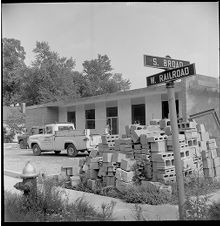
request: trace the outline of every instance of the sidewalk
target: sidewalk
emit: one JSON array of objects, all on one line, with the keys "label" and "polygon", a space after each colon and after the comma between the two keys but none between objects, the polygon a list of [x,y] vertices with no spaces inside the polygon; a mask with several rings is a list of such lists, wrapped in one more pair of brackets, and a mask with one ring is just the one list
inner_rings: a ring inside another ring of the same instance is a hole
[{"label": "sidewalk", "polygon": [[[86,201],[100,211],[102,203],[109,204],[113,201],[116,202],[113,212],[113,217],[115,221],[136,221],[135,216],[135,204],[129,204],[117,199],[109,197],[97,195],[91,193],[87,193],[79,191],[72,190],[59,187],[58,189],[65,191],[65,196],[63,193],[62,198],[68,198],[69,203],[73,203],[79,198],[83,197],[85,201]],[[156,206],[144,204],[140,204],[143,210],[142,214],[146,220],[178,220],[178,210],[177,206],[169,205],[158,205]],[[22,181],[22,179],[17,178],[5,175],[4,176],[4,190],[10,191],[19,194],[23,193],[14,188],[14,185],[18,182]]]},{"label": "sidewalk", "polygon": [[[116,202],[113,212],[113,216],[114,220],[119,221],[136,221],[135,214],[136,216],[135,208],[135,204],[126,203],[118,199],[113,198],[104,196],[96,195],[95,194],[72,190],[59,187],[58,189],[66,192],[62,196],[63,199],[68,198],[69,203],[73,203],[79,198],[83,197],[85,201],[86,201],[93,206],[99,210],[101,210],[101,205],[104,203],[109,205],[112,201]],[[178,206],[166,204],[167,205],[155,205],[139,204],[142,208],[142,213],[143,217],[147,220],[178,220]],[[16,183],[21,181],[21,179],[5,175],[4,176],[4,190],[6,190],[20,194],[22,193],[13,187]],[[220,190],[216,192],[208,195],[210,201],[220,201]]]}]

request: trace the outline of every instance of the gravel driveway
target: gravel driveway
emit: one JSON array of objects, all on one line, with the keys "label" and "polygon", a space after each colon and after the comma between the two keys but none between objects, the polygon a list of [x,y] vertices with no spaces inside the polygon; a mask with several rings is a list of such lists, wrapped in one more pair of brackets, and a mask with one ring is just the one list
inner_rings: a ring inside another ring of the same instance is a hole
[{"label": "gravel driveway", "polygon": [[[7,143],[5,144],[4,145],[4,170],[8,170],[15,171],[19,173],[21,173],[27,161],[30,161],[35,167],[38,172],[41,171],[45,172],[48,174],[59,174],[61,169],[62,163],[69,158],[67,155],[66,151],[62,151],[61,154],[57,155],[53,152],[42,153],[42,155],[40,156],[34,156],[32,152],[32,149],[20,149],[18,144],[14,143]],[[76,158],[88,156],[87,152],[84,153],[79,153],[77,157]]]}]

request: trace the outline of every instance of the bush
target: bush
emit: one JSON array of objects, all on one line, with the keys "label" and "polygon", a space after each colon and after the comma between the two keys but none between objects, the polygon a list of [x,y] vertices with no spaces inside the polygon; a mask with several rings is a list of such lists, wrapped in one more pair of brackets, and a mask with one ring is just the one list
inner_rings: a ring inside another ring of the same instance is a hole
[{"label": "bush", "polygon": [[218,203],[213,203],[209,208],[208,212],[209,220],[220,220],[220,202]]},{"label": "bush", "polygon": [[170,198],[164,193],[158,191],[155,186],[148,184],[150,185],[144,186],[142,186],[142,185],[131,188],[126,191],[125,192],[123,198],[126,202],[133,203],[140,203],[152,205],[156,205],[168,203],[170,202]]},{"label": "bush", "polygon": [[75,203],[69,204],[67,198],[63,200],[62,195],[65,194],[62,190],[56,189],[52,181],[50,180],[44,180],[43,185],[44,189],[40,190],[35,197],[30,194],[29,198],[9,192],[5,191],[5,217],[6,221],[27,222],[38,222],[71,221],[78,221],[97,220],[95,221],[104,220],[111,220],[114,205],[112,204],[102,207],[102,212],[98,212],[96,209],[81,198],[75,201]]}]

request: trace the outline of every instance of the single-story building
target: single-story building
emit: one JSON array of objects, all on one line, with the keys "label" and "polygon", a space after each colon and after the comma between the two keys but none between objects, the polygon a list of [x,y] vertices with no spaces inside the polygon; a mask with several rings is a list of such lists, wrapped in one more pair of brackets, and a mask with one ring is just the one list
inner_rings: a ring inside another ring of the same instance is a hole
[{"label": "single-story building", "polygon": [[[109,124],[111,129],[111,134],[125,134],[125,126],[137,122],[143,125],[147,125],[151,119],[169,118],[169,112],[166,86],[162,85],[158,86],[153,86],[137,89],[96,96],[74,99],[67,101],[52,102],[40,105],[30,106],[26,108],[26,127],[29,128],[32,126],[46,124],[56,122],[74,122],[75,126],[77,130],[91,129],[91,133],[98,133],[103,134],[107,123]],[[179,117],[185,117],[206,110],[213,109],[217,112],[218,118],[220,113],[219,108],[219,88],[218,79],[216,78],[200,75],[195,75],[175,82],[175,88],[176,108]]]}]

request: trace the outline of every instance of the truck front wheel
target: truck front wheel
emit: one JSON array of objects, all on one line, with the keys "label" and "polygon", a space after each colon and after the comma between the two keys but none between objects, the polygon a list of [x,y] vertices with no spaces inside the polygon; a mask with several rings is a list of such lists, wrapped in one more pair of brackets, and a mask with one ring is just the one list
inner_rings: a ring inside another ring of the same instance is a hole
[{"label": "truck front wheel", "polygon": [[67,148],[67,152],[68,156],[72,157],[76,157],[78,153],[78,152],[74,145],[73,144],[69,144]]},{"label": "truck front wheel", "polygon": [[40,156],[41,154],[41,150],[38,144],[34,144],[32,150],[33,148],[33,154],[36,156]]}]

